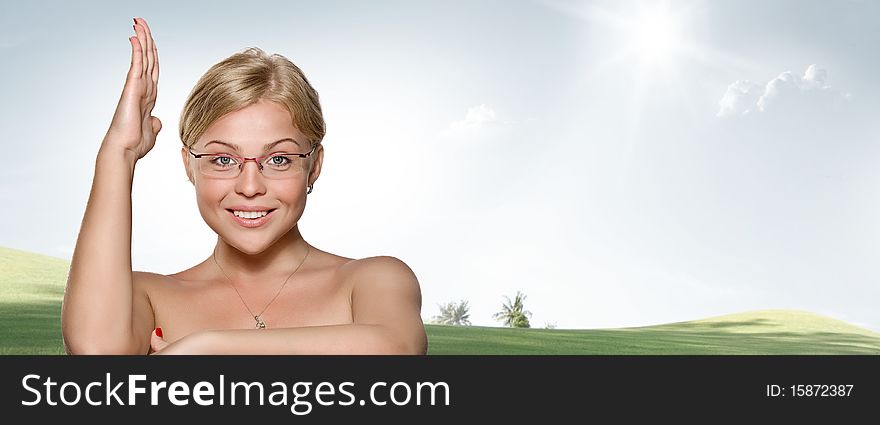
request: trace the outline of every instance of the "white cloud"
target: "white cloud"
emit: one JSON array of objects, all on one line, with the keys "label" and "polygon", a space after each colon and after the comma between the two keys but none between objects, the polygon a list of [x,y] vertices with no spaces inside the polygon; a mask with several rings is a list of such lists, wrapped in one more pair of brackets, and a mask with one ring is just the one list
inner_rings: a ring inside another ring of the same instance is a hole
[{"label": "white cloud", "polygon": [[747,80],[738,80],[728,86],[727,91],[719,102],[720,108],[716,116],[723,117],[734,115],[745,115],[751,113],[755,108],[757,100],[761,97],[762,87],[757,84]]},{"label": "white cloud", "polygon": [[802,81],[805,86],[811,88],[827,88],[830,87],[826,85],[827,71],[823,69],[818,68],[815,64],[811,64],[808,68],[805,73],[804,77]]},{"label": "white cloud", "polygon": [[499,122],[497,118],[496,113],[492,108],[485,104],[479,104],[481,105],[469,108],[465,117],[464,120],[454,122],[450,124],[450,128],[454,129],[469,128],[476,128],[494,124]]},{"label": "white cloud", "polygon": [[807,69],[803,76],[799,76],[790,71],[786,71],[770,81],[764,87],[746,80],[740,80],[729,85],[727,91],[719,102],[718,117],[724,117],[740,115],[748,115],[756,111],[763,113],[772,110],[796,110],[804,107],[837,105],[841,100],[846,101],[852,97],[849,93],[836,93],[827,83],[827,71],[812,63]]},{"label": "white cloud", "polygon": [[503,111],[498,111],[490,105],[484,103],[467,109],[463,119],[451,122],[441,127],[437,133],[437,141],[446,149],[456,146],[471,149],[477,143],[486,149],[490,149],[500,143],[508,146],[523,139],[516,133],[523,131],[522,124],[533,122],[533,118],[522,120],[509,119]]}]

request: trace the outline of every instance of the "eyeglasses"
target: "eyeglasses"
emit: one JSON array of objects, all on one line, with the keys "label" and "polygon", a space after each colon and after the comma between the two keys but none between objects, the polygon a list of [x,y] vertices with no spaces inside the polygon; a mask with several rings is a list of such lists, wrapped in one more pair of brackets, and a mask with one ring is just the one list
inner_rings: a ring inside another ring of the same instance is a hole
[{"label": "eyeglasses", "polygon": [[247,161],[254,161],[257,165],[263,176],[269,179],[283,179],[295,177],[305,170],[304,165],[317,148],[317,144],[307,153],[274,153],[259,157],[242,157],[226,153],[195,153],[188,147],[189,153],[195,158],[200,172],[207,177],[223,179],[229,179],[238,177]]}]

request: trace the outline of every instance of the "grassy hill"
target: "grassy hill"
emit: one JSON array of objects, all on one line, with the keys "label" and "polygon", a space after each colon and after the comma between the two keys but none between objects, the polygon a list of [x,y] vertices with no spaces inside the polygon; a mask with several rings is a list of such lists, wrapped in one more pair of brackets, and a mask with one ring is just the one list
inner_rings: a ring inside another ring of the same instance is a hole
[{"label": "grassy hill", "polygon": [[60,329],[61,302],[69,266],[69,262],[64,260],[32,253],[0,247],[0,354],[64,354]]},{"label": "grassy hill", "polygon": [[576,330],[518,329],[428,325],[430,354],[636,354],[856,354],[880,354],[880,334],[834,319],[807,312],[794,310],[764,310],[721,316],[707,319],[642,327]]},{"label": "grassy hill", "polygon": [[[459,354],[532,354],[545,355],[568,354],[880,354],[880,334],[831,318],[797,310],[765,310],[728,315],[700,320],[651,326],[609,329],[563,330],[553,329],[516,329],[485,327],[463,327],[426,324],[430,355]],[[60,310],[69,264],[66,260],[0,247],[0,354],[63,354],[60,326]]]}]

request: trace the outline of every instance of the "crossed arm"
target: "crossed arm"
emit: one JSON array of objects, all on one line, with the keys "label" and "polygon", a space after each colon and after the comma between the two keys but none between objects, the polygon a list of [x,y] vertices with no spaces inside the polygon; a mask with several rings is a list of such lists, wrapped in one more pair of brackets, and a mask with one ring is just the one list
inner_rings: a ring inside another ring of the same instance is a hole
[{"label": "crossed arm", "polygon": [[401,354],[422,355],[427,353],[427,339],[420,314],[421,304],[421,295],[418,281],[410,268],[404,262],[392,257],[373,257],[354,261],[356,269],[352,271],[352,324],[254,330],[213,330],[194,333],[170,344],[153,334],[151,344],[156,354],[359,354]]}]

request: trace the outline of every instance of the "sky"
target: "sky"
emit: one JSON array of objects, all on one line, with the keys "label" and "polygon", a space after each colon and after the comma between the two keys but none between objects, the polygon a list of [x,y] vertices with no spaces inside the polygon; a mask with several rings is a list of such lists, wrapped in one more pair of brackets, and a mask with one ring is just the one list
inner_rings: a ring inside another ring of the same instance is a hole
[{"label": "sky", "polygon": [[880,160],[877,81],[880,3],[869,1],[485,1],[261,2],[257,8],[242,2],[19,2],[5,6],[0,21],[1,70],[0,141],[6,160],[0,174],[0,245],[70,259],[93,178],[95,156],[115,110],[130,61],[131,17],[144,17],[151,26],[162,66],[155,115],[164,123],[154,149],[137,164],[133,190],[132,268],[173,274],[209,257],[217,237],[202,220],[180,160],[177,124],[184,101],[199,77],[213,64],[252,45],[285,56],[301,68],[319,94],[327,125],[324,166],[298,227],[308,242],[323,250],[355,259],[388,254],[407,262],[421,282],[424,321],[439,313],[439,303],[468,300],[472,325],[501,326],[491,315],[522,290],[532,326],[573,329],[645,326],[761,309],[801,309],[880,331],[880,249]]}]

